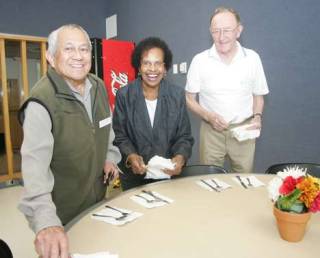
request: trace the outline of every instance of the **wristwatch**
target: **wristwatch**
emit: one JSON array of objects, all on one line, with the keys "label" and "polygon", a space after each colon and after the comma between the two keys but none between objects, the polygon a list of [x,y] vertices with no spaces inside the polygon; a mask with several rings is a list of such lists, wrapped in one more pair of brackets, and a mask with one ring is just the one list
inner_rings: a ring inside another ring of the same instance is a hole
[{"label": "wristwatch", "polygon": [[262,118],[262,113],[254,113],[253,117],[257,116],[261,116],[259,117]]}]

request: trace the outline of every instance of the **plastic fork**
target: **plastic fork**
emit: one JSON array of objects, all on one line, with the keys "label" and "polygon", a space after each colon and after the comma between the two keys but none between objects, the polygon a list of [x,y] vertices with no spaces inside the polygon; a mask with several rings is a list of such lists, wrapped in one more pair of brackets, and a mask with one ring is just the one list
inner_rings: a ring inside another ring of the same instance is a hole
[{"label": "plastic fork", "polygon": [[131,214],[128,212],[124,212],[118,209],[108,205],[105,205],[106,208],[116,211],[120,213],[124,216],[127,216]]},{"label": "plastic fork", "polygon": [[153,191],[142,190],[142,192],[149,195],[155,199],[156,200],[163,201],[161,202],[170,203],[168,201],[164,199],[159,197],[152,192]]},{"label": "plastic fork", "polygon": [[137,194],[133,195],[135,196],[145,200],[147,203],[159,202],[161,200],[154,199],[152,200],[148,199],[145,197],[141,195]]},{"label": "plastic fork", "polygon": [[220,192],[220,190],[219,190],[204,180],[202,178],[200,181],[204,184],[206,185],[213,190],[217,192]]},{"label": "plastic fork", "polygon": [[210,180],[215,184],[218,189],[221,189],[222,187],[222,186],[218,184],[216,180],[212,179]]},{"label": "plastic fork", "polygon": [[92,214],[92,216],[100,217],[111,218],[112,218],[118,221],[125,220],[123,219],[127,218],[127,215],[123,215],[119,217],[116,217],[108,215],[96,214]]}]

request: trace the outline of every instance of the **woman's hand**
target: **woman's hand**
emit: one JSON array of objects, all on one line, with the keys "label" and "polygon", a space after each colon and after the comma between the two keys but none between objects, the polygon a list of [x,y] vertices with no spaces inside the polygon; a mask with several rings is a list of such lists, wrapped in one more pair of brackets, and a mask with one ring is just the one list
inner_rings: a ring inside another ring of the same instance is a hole
[{"label": "woman's hand", "polygon": [[180,174],[185,163],[185,160],[183,156],[179,154],[175,156],[171,159],[172,163],[176,164],[175,165],[175,168],[171,170],[169,169],[164,170],[165,173],[171,175],[169,176],[178,175]]},{"label": "woman's hand", "polygon": [[128,167],[131,167],[134,174],[138,174],[142,175],[146,173],[146,169],[147,169],[142,157],[139,155],[135,153],[131,153],[127,158],[127,162],[126,163]]}]

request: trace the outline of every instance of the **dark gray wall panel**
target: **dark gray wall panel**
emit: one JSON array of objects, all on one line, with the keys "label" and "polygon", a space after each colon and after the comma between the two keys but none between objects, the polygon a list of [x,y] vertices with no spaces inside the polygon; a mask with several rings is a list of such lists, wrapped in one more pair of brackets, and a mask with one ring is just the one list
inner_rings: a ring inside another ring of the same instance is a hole
[{"label": "dark gray wall panel", "polygon": [[[320,162],[320,147],[319,133],[320,129],[319,104],[320,87],[319,83],[320,65],[318,60],[320,56],[320,36],[318,27],[320,23],[320,2],[316,0],[271,0],[267,1],[245,0],[224,1],[202,0],[161,0],[157,1],[143,0],[128,1],[122,0],[107,0],[107,15],[118,14],[118,39],[138,41],[145,37],[153,35],[161,37],[169,43],[174,55],[174,63],[185,61],[189,64],[195,54],[211,46],[211,38],[209,34],[209,21],[212,10],[221,5],[233,7],[239,11],[245,28],[241,38],[241,43],[245,46],[256,50],[261,56],[270,89],[270,93],[266,98],[262,135],[257,143],[256,162],[256,171],[263,171],[271,164],[279,162],[299,161]],[[185,85],[186,75],[170,75],[170,79],[182,87]],[[193,132],[198,140],[198,129],[199,119],[192,115]],[[198,149],[196,145],[191,162],[198,162]]]},{"label": "dark gray wall panel", "polygon": [[105,33],[106,1],[102,0],[91,0],[89,1],[79,0],[0,0],[0,33],[20,34],[46,37],[52,30],[66,23],[77,23],[84,27],[89,33],[91,37],[104,37]]}]

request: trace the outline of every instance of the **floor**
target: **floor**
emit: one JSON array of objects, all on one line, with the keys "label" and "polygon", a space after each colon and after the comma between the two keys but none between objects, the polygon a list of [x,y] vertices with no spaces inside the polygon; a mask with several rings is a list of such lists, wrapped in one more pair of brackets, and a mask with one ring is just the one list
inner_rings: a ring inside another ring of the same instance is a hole
[{"label": "floor", "polygon": [[[0,152],[0,175],[8,174],[7,173],[8,169],[7,168],[7,157],[5,153],[4,152]],[[13,154],[13,163],[14,171],[21,171],[21,158],[20,151],[15,151]]]},{"label": "floor", "polygon": [[9,246],[13,254],[13,258],[32,258],[37,256],[34,250],[33,239],[34,241],[34,234],[29,228],[26,220],[22,213],[17,209],[18,202],[20,198],[22,189],[21,185],[16,185],[0,189],[0,201],[1,205],[0,214],[0,238],[4,240]]}]

